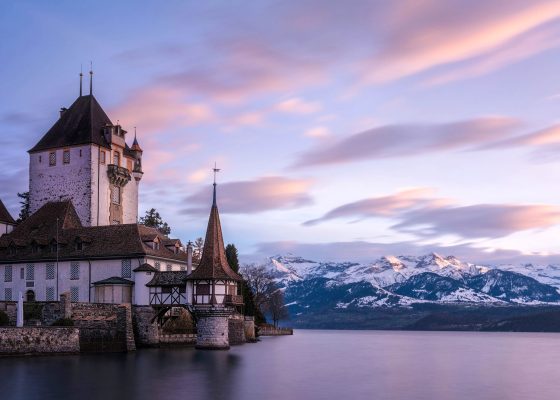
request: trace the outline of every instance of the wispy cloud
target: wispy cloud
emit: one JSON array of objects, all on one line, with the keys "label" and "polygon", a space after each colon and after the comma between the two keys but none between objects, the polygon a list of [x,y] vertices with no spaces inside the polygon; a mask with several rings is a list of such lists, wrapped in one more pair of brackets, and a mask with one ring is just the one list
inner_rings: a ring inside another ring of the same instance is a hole
[{"label": "wispy cloud", "polygon": [[488,117],[444,124],[434,124],[386,125],[352,135],[326,147],[319,147],[301,155],[294,166],[306,166],[332,164],[349,162],[367,159],[407,156],[439,151],[466,150],[485,143],[489,143],[510,136],[520,124],[516,119],[505,117]]},{"label": "wispy cloud", "polygon": [[367,218],[384,217],[398,222],[391,227],[395,230],[414,234],[419,237],[440,237],[446,235],[455,235],[462,238],[473,239],[483,238],[488,239],[504,237],[517,232],[538,229],[545,229],[560,224],[560,206],[536,204],[490,204],[458,205],[450,200],[434,197],[431,189],[420,188],[400,192],[390,195],[365,199],[337,207],[318,219],[307,221],[304,225],[315,225],[333,219],[343,219],[362,220]]},{"label": "wispy cloud", "polygon": [[[228,213],[250,214],[273,210],[296,208],[312,204],[312,199],[308,193],[312,182],[308,180],[272,176],[259,178],[254,180],[232,182],[220,184],[218,193],[220,212]],[[186,214],[207,214],[212,195],[210,189],[205,188],[186,198],[185,203],[193,205],[181,211]]]},{"label": "wispy cloud", "polygon": [[288,113],[303,114],[309,114],[317,112],[321,110],[321,105],[317,102],[308,102],[298,97],[285,100],[279,103],[275,107],[277,111]]}]

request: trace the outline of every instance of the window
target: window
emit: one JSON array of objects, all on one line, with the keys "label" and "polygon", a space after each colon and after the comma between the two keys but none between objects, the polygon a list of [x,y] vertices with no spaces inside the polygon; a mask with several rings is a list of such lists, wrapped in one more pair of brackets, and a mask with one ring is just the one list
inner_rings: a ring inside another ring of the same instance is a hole
[{"label": "window", "polygon": [[131,278],[132,276],[131,264],[131,260],[129,259],[125,260],[122,260],[121,265],[121,277],[124,278]]},{"label": "window", "polygon": [[120,153],[118,152],[114,152],[113,157],[113,164],[119,166],[120,166]]},{"label": "window", "polygon": [[17,253],[17,249],[15,245],[10,245],[9,250],[9,254],[12,255],[16,255]]},{"label": "window", "polygon": [[69,164],[70,162],[70,150],[64,150],[63,153],[63,163],[65,164]]},{"label": "window", "polygon": [[11,301],[13,300],[12,295],[12,288],[6,288],[5,287],[4,296],[5,301]]},{"label": "window", "polygon": [[50,247],[50,251],[53,253],[56,253],[58,249],[57,243],[56,242],[52,242]]},{"label": "window", "polygon": [[80,277],[80,266],[79,262],[71,262],[70,275],[70,279],[73,280],[78,280]]},{"label": "window", "polygon": [[70,290],[70,298],[71,302],[78,302],[79,300],[79,287],[71,287]]},{"label": "window", "polygon": [[154,265],[154,266],[159,272],[160,268],[160,262],[155,262]]},{"label": "window", "polygon": [[78,238],[76,241],[76,250],[81,251],[83,250],[83,244],[82,240]]},{"label": "window", "polygon": [[55,279],[55,264],[53,263],[47,263],[46,266],[46,278],[47,280],[51,280]]},{"label": "window", "polygon": [[54,301],[55,299],[55,292],[54,287],[47,287],[46,290],[46,301]]},{"label": "window", "polygon": [[31,244],[31,249],[33,254],[37,253],[39,252],[39,248],[38,244],[34,242],[34,243]]},{"label": "window", "polygon": [[199,295],[209,295],[210,293],[210,285],[208,284],[200,284],[196,285],[196,294]]},{"label": "window", "polygon": [[111,202],[114,204],[120,204],[120,187],[118,186],[111,186]]},{"label": "window", "polygon": [[20,279],[22,279],[22,281],[25,277],[25,272],[24,268],[21,268],[20,271]]},{"label": "window", "polygon": [[172,271],[172,266],[171,264],[167,264],[166,267],[166,271]]},{"label": "window", "polygon": [[82,149],[80,149],[79,152],[79,156],[81,159],[82,155]]},{"label": "window", "polygon": [[132,163],[132,161],[131,160],[127,160],[127,169],[131,172],[133,168]]},{"label": "window", "polygon": [[100,154],[100,162],[101,164],[105,164],[106,162],[106,153],[105,151],[101,151]]},{"label": "window", "polygon": [[42,163],[42,157],[43,156],[39,155],[39,163]]},{"label": "window", "polygon": [[49,165],[51,166],[55,166],[56,164],[56,152],[50,152],[49,155]]},{"label": "window", "polygon": [[180,271],[186,271],[186,267],[183,265],[180,266]]},{"label": "window", "polygon": [[5,266],[4,275],[4,282],[12,282],[12,266]]},{"label": "window", "polygon": [[34,279],[34,273],[35,269],[34,268],[34,264],[27,264],[26,267],[26,280],[29,281],[33,281]]}]

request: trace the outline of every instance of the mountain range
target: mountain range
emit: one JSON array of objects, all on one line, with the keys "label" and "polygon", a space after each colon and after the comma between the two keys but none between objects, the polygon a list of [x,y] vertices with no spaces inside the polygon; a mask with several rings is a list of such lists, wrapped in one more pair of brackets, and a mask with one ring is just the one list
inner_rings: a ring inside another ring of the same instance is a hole
[{"label": "mountain range", "polygon": [[456,309],[502,309],[506,307],[524,310],[530,307],[560,306],[560,265],[535,265],[531,264],[488,266],[464,262],[453,256],[443,256],[433,253],[422,256],[385,256],[369,263],[339,262],[317,262],[289,254],[267,258],[266,265],[284,291],[287,305],[294,321],[324,320],[320,316],[344,316],[376,313],[380,315],[394,309],[403,314],[408,310],[414,311],[432,309],[445,305]]}]

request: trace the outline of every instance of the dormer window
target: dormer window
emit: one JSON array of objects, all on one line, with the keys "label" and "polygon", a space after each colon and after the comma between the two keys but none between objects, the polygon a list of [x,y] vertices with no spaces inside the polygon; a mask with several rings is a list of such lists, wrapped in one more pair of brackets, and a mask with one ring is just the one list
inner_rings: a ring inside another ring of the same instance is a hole
[{"label": "dormer window", "polygon": [[9,254],[12,255],[16,255],[17,253],[17,249],[15,245],[11,245],[9,248]]},{"label": "dormer window", "polygon": [[154,248],[155,250],[159,250],[160,249],[160,245],[159,241],[154,241]]},{"label": "dormer window", "polygon": [[31,245],[31,249],[33,254],[35,254],[39,252],[39,247],[37,243],[35,242],[34,241]]},{"label": "dormer window", "polygon": [[50,250],[52,253],[56,253],[58,249],[58,246],[56,242],[54,241],[53,241],[50,246]]},{"label": "dormer window", "polygon": [[83,245],[84,247],[82,240],[78,238],[76,241],[75,246],[77,251],[82,251],[83,249]]}]

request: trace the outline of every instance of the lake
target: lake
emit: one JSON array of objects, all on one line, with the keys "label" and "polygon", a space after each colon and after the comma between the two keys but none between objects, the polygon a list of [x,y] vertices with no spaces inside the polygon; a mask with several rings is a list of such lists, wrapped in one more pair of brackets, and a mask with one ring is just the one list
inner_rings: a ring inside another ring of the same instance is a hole
[{"label": "lake", "polygon": [[191,348],[143,349],[131,354],[96,354],[75,356],[0,358],[0,399],[82,399],[273,399],[370,399],[374,400],[395,399],[465,400],[502,399],[557,399],[560,391],[560,334],[514,333],[363,331],[330,331],[296,330],[294,336],[262,338],[262,342],[233,347],[229,352],[198,351]]}]

